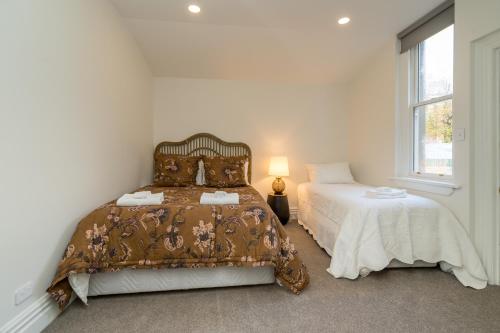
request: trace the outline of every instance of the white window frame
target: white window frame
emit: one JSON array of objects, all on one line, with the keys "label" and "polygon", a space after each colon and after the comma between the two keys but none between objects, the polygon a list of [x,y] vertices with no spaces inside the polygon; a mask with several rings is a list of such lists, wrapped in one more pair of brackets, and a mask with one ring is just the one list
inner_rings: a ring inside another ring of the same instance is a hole
[{"label": "white window frame", "polygon": [[[453,95],[448,95],[417,103],[416,99],[418,92],[418,65],[417,46],[412,49],[397,56],[397,64],[396,97],[397,101],[396,106],[396,135],[395,176],[391,178],[398,186],[431,193],[445,195],[450,195],[462,186],[455,183],[455,163],[453,163],[452,170],[452,175],[444,175],[440,176],[436,174],[416,173],[413,166],[414,160],[414,142],[414,110],[416,107],[450,99],[450,96],[453,104]],[[455,156],[455,149],[453,149],[453,160],[456,161]]]},{"label": "white window frame", "polygon": [[[450,175],[439,174],[420,172],[415,172],[415,147],[416,145],[415,140],[416,136],[414,118],[415,120],[415,112],[418,107],[429,105],[449,100],[451,100],[453,106],[453,94],[445,95],[423,101],[418,101],[419,91],[419,44],[409,51],[410,55],[409,64],[409,82],[408,80],[409,104],[408,109],[410,121],[410,134],[411,136],[409,144],[410,145],[409,150],[410,155],[409,158],[409,170],[408,175],[411,177],[435,180],[441,180],[450,181],[454,179],[455,171],[455,163],[452,162],[452,174]],[[455,161],[455,148],[452,151],[452,161]]]}]

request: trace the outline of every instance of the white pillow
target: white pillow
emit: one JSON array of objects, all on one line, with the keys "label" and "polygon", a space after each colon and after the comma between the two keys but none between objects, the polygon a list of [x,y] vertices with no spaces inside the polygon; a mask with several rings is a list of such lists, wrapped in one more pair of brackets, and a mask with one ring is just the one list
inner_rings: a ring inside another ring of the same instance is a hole
[{"label": "white pillow", "polygon": [[341,163],[321,164],[307,164],[306,167],[308,174],[309,181],[313,183],[323,183],[327,184],[329,183],[333,184],[338,183],[354,183],[353,177],[350,171],[349,165],[346,161]]}]

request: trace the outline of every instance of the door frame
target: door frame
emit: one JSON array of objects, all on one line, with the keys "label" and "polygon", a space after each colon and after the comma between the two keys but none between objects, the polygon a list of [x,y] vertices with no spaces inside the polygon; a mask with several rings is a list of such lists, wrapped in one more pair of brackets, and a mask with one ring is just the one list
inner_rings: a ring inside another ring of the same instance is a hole
[{"label": "door frame", "polygon": [[500,186],[500,102],[500,29],[472,42],[472,97],[471,128],[472,132],[470,156],[471,160],[471,233],[487,274],[489,284],[500,284],[500,196],[499,192]]}]

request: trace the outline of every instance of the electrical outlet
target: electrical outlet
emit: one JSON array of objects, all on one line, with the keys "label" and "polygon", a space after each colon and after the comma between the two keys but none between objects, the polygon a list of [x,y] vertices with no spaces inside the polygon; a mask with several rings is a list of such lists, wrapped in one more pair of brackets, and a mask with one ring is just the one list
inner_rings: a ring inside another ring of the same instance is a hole
[{"label": "electrical outlet", "polygon": [[454,131],[453,136],[453,140],[456,141],[464,141],[465,139],[465,128],[456,128]]},{"label": "electrical outlet", "polygon": [[34,286],[32,281],[30,281],[25,284],[17,289],[14,293],[15,305],[19,305],[25,301],[32,295]]}]

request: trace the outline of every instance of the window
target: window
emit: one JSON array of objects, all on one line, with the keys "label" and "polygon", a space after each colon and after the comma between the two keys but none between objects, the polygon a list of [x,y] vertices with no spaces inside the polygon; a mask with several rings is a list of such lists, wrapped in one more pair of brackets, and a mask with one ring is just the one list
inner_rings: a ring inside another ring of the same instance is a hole
[{"label": "window", "polygon": [[438,6],[397,34],[400,55],[397,60],[398,73],[397,84],[396,134],[395,157],[395,176],[390,178],[399,186],[442,195],[450,195],[461,186],[455,183],[453,162],[454,158],[452,137],[453,121],[453,94],[454,0],[445,0]]},{"label": "window", "polygon": [[453,170],[453,155],[452,132],[453,110],[452,106],[453,88],[453,48],[454,26],[451,25],[419,43],[410,50],[410,82],[409,87],[410,94],[409,98],[411,114],[410,119],[412,130],[410,170],[413,175],[442,176],[440,177],[452,176]]}]

